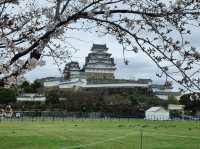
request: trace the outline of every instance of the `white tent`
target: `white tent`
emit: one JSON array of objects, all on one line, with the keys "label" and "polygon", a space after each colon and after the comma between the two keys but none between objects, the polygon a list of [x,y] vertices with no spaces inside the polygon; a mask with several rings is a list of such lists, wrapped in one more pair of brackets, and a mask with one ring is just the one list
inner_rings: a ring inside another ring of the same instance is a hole
[{"label": "white tent", "polygon": [[145,114],[145,119],[150,120],[169,120],[170,118],[169,111],[166,110],[162,107],[152,107],[146,111]]}]

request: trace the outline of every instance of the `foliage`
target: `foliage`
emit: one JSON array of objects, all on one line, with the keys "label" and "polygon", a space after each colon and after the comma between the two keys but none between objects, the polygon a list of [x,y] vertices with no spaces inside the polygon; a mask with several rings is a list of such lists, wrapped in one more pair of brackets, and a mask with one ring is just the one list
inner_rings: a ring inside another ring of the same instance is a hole
[{"label": "foliage", "polygon": [[19,87],[21,90],[21,92],[30,93],[32,92],[32,89],[29,82],[28,81],[24,81]]},{"label": "foliage", "polygon": [[178,105],[179,103],[179,102],[175,96],[173,95],[169,95],[168,98],[168,104],[174,104]]},{"label": "foliage", "polygon": [[135,96],[130,96],[129,99],[131,103],[131,105],[136,106],[139,104],[138,98],[135,98]]},{"label": "foliage", "polygon": [[106,105],[129,105],[130,102],[129,101],[127,98],[127,96],[123,94],[117,93],[119,94],[115,94],[111,95],[105,97],[104,100]]},{"label": "foliage", "polygon": [[100,96],[96,96],[99,95],[91,92],[83,91],[75,91],[77,92],[70,91],[66,91],[63,93],[63,97],[66,99],[63,101],[66,106],[66,109],[70,111],[74,111],[89,112],[93,112],[98,110],[103,104],[101,100]]},{"label": "foliage", "polygon": [[[19,102],[11,106],[15,109],[29,110],[31,111],[37,109],[42,111],[46,110],[53,109],[60,111],[79,112],[96,112],[109,113],[113,113],[121,115],[136,115],[140,117],[143,115],[145,110],[153,106],[162,106],[167,107],[168,103],[167,101],[164,101],[154,96],[151,91],[148,91],[148,89],[142,89],[138,88],[130,89],[118,88],[110,89],[112,88],[106,89],[99,89],[89,90],[85,89],[75,90],[61,90],[58,88],[53,88],[49,89],[46,89],[45,93],[46,99],[46,103],[34,102]],[[24,88],[32,86],[29,83],[25,82],[21,85]]]},{"label": "foliage", "polygon": [[80,90],[75,92],[73,91],[61,91],[61,95],[64,99],[63,101],[66,106],[67,111],[81,111],[84,106],[85,111],[89,112],[93,112],[97,111],[102,112],[121,113],[125,112],[123,113],[129,114],[135,111],[135,115],[138,112],[144,111],[149,108],[153,106],[162,106],[167,107],[167,102],[160,99],[152,95],[152,92],[148,92],[147,90],[142,90],[135,88],[136,89],[127,90],[129,89],[124,90],[119,88],[118,89],[114,88],[116,89],[106,89],[88,90],[90,91],[84,90]]},{"label": "foliage", "polygon": [[[199,50],[195,48],[191,41],[187,40],[193,32],[192,28],[198,32],[200,19],[200,4],[196,1],[181,0],[173,1],[153,0],[149,1],[143,0],[65,0],[58,0],[52,1],[48,0],[38,1],[32,0],[26,1],[8,0],[0,1],[0,34],[0,52],[2,61],[0,65],[1,78],[0,85],[15,83],[18,77],[40,65],[44,65],[43,56],[51,56],[56,61],[64,62],[66,58],[70,58],[72,53],[76,48],[69,39],[77,39],[76,37],[71,37],[71,33],[77,31],[94,32],[100,35],[112,35],[122,45],[124,53],[130,51],[137,53],[140,51],[144,53],[160,68],[161,72],[156,75],[160,77],[164,76],[180,84],[185,88],[189,90],[200,90],[199,68],[200,56]],[[78,41],[80,41],[79,36]]]},{"label": "foliage", "polygon": [[185,94],[182,96],[181,97],[179,102],[181,102],[179,103],[185,106],[185,111],[188,113],[194,115],[192,114],[197,114],[195,113],[200,111],[200,93],[188,93],[190,94]]},{"label": "foliage", "polygon": [[143,109],[144,111],[151,107],[156,106],[160,106],[167,107],[168,103],[165,101],[153,95],[149,95],[135,94],[137,95],[133,95],[129,97],[129,101],[130,100],[132,105],[137,107],[139,109]]},{"label": "foliage", "polygon": [[39,81],[35,81],[32,83],[27,82],[29,81],[26,81],[22,82],[22,84],[18,86],[18,87],[22,93],[39,93],[43,92],[43,86]]},{"label": "foliage", "polygon": [[47,90],[45,94],[46,98],[46,104],[51,104],[49,105],[58,104],[60,102],[59,99],[60,97],[59,90],[55,88]]},{"label": "foliage", "polygon": [[7,104],[16,102],[16,91],[13,89],[0,88],[0,104]]},{"label": "foliage", "polygon": [[32,92],[34,93],[36,93],[40,92],[41,93],[43,89],[43,87],[42,83],[36,80],[31,84]]}]

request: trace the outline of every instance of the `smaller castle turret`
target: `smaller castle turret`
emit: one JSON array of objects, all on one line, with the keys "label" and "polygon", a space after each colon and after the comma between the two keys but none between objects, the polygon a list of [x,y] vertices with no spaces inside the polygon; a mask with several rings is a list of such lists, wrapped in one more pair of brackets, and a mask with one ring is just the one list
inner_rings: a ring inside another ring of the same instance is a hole
[{"label": "smaller castle turret", "polygon": [[67,63],[65,66],[63,74],[64,72],[64,79],[67,80],[71,80],[76,78],[80,78],[80,67],[78,62],[69,62],[71,63]]}]

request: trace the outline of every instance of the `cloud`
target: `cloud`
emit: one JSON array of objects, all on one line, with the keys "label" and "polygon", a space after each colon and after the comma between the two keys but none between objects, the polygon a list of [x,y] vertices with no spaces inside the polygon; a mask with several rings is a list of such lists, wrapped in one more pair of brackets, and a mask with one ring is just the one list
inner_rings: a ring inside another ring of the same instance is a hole
[{"label": "cloud", "polygon": [[[164,78],[160,79],[156,77],[156,73],[160,71],[159,70],[153,62],[148,57],[148,56],[141,52],[137,54],[133,52],[126,52],[125,55],[129,62],[129,65],[125,65],[123,62],[123,55],[122,46],[117,42],[115,38],[109,35],[101,37],[100,37],[95,33],[82,32],[78,32],[74,31],[75,32],[69,32],[68,36],[69,35],[76,38],[69,39],[68,43],[69,41],[76,49],[80,49],[75,53],[73,53],[72,61],[78,61],[82,67],[83,63],[84,65],[85,58],[88,54],[90,51],[91,47],[93,43],[100,44],[106,44],[109,49],[108,53],[112,53],[112,57],[114,57],[117,68],[115,75],[118,78],[132,79],[145,78],[150,78],[156,82],[161,83],[159,82],[164,82]],[[57,66],[51,62],[53,61],[48,59],[47,62],[48,64],[45,66],[40,68],[36,68],[36,69],[26,74],[25,77],[29,80],[51,76],[61,76],[61,74],[58,70]],[[195,28],[191,28],[192,35],[187,37],[188,40],[191,41],[191,44],[198,48],[200,47],[199,39],[198,37],[200,33],[200,30],[196,30]],[[65,66],[63,65],[59,67],[63,68]],[[176,35],[173,36],[176,37]]]},{"label": "cloud", "polygon": [[129,64],[127,65],[125,65],[123,59],[115,59],[117,69],[115,74],[116,78],[131,79],[140,79],[138,78],[152,79],[154,82],[159,83],[164,82],[164,80],[157,77],[156,74],[159,70],[156,66],[156,65],[148,61],[144,61],[141,59],[139,59],[127,58],[129,62]]}]

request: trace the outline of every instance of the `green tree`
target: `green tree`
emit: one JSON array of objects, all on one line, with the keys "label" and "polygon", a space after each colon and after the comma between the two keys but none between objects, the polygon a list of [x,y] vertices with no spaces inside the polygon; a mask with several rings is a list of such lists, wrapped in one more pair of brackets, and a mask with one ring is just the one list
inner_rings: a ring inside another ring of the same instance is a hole
[{"label": "green tree", "polygon": [[131,104],[136,106],[137,104],[137,108],[143,109],[145,110],[153,106],[162,106],[166,107],[167,106],[166,102],[162,100],[155,96],[151,95],[135,94],[129,97],[129,102],[130,100]]},{"label": "green tree", "polygon": [[24,81],[21,85],[20,87],[23,88],[29,87],[30,85],[31,84],[27,81]]},{"label": "green tree", "polygon": [[173,95],[169,95],[168,98],[168,104],[179,104],[179,102],[175,96]]},{"label": "green tree", "polygon": [[59,102],[60,94],[58,89],[49,89],[51,90],[47,90],[46,93],[46,104],[58,104]]},{"label": "green tree", "polygon": [[40,92],[41,93],[43,87],[42,83],[36,80],[31,84],[31,86],[33,93],[39,93]]},{"label": "green tree", "polygon": [[129,100],[131,103],[131,105],[136,106],[139,104],[138,100],[139,99],[134,96],[130,96],[129,99]]},{"label": "green tree", "polygon": [[100,108],[101,105],[102,107],[102,99],[98,95],[93,92],[81,91],[75,91],[77,92],[71,91],[64,91],[63,94],[63,98],[65,98],[64,104],[65,104],[68,110],[74,111],[89,112],[93,112]]},{"label": "green tree", "polygon": [[0,88],[0,104],[7,104],[16,102],[16,93],[14,89],[12,89]]},{"label": "green tree", "polygon": [[128,96],[124,96],[124,92],[121,96],[121,94],[113,94],[105,97],[105,103],[108,105],[129,105],[130,103],[130,102],[127,97]]},{"label": "green tree", "polygon": [[24,81],[19,87],[21,90],[21,92],[26,93],[32,93],[32,89],[30,83],[28,81]]},{"label": "green tree", "polygon": [[179,102],[181,102],[179,103],[185,106],[185,110],[188,114],[192,114],[192,115],[196,114],[196,112],[200,111],[200,93],[188,93],[190,94],[186,94],[182,96],[181,97]]}]

